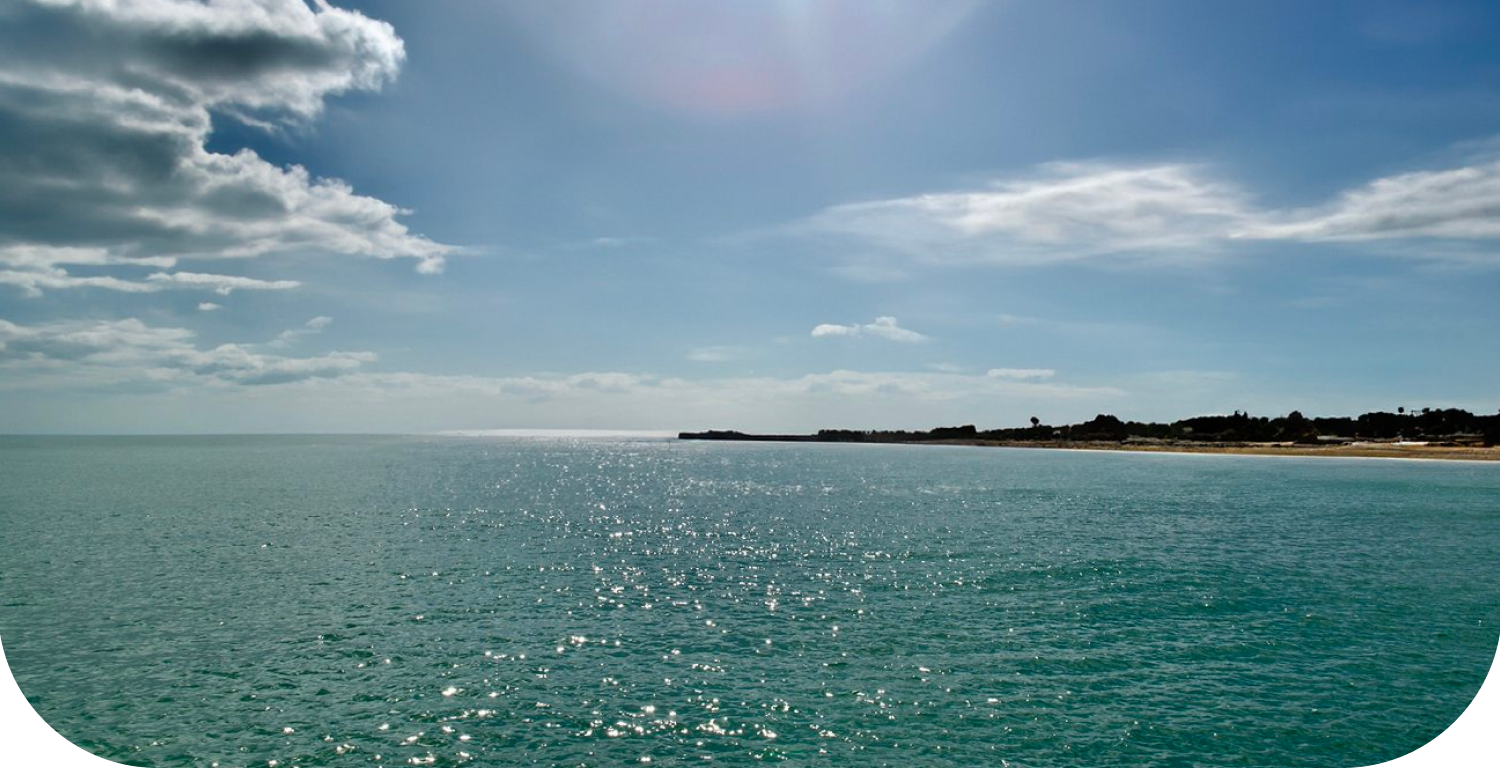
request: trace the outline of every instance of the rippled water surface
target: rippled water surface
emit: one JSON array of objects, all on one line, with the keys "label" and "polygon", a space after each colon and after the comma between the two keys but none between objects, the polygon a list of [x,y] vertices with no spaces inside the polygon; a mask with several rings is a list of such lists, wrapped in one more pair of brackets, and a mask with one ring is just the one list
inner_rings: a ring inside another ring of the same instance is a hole
[{"label": "rippled water surface", "polygon": [[74,742],[114,760],[144,766],[761,764],[933,766],[1366,765],[1403,755],[1441,733],[1474,697],[1495,653],[1500,621],[1500,465],[1091,453],[936,447],[420,438],[0,438],[0,638],[17,681],[43,717]]}]

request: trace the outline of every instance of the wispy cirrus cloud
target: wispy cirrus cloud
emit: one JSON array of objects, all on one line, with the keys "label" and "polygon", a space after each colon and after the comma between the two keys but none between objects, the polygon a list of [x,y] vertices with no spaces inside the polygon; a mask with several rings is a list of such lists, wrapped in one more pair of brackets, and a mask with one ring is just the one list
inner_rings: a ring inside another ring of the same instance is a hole
[{"label": "wispy cirrus cloud", "polygon": [[1057,373],[1052,369],[1030,368],[993,368],[986,371],[986,376],[994,378],[1020,380],[1039,379],[1050,379]]},{"label": "wispy cirrus cloud", "polygon": [[695,362],[713,363],[730,362],[740,359],[747,354],[747,350],[742,347],[717,345],[711,346],[694,348],[687,353],[686,359]]},{"label": "wispy cirrus cloud", "polygon": [[[5,282],[30,293],[64,288],[98,288],[130,292],[156,290],[110,267],[169,268],[182,259],[219,260],[288,252],[413,259],[421,272],[438,272],[452,248],[413,233],[397,219],[404,211],[384,201],[358,194],[342,181],[316,178],[299,166],[273,166],[248,149],[226,155],[205,148],[215,116],[269,128],[314,119],[329,96],[352,90],[378,88],[395,77],[406,54],[391,26],[323,3],[310,6],[300,0],[219,0],[210,4],[180,0],[16,0],[0,7],[0,257]],[[176,287],[265,289],[264,280],[166,271],[154,279]],[[76,276],[69,268],[84,265],[104,267],[105,275]]]},{"label": "wispy cirrus cloud", "polygon": [[1326,241],[1358,241],[1427,238],[1454,240],[1500,240],[1500,161],[1489,161],[1453,169],[1413,172],[1382,178],[1341,194],[1337,199],[1321,206],[1267,217],[1234,234],[1245,238],[1279,240]]},{"label": "wispy cirrus cloud", "polygon": [[[1327,242],[1380,241],[1399,243],[1442,241],[1482,245],[1478,259],[1500,264],[1491,245],[1500,239],[1500,161],[1481,158],[1458,168],[1417,171],[1381,178],[1348,190],[1324,205],[1283,210],[1259,205],[1251,194],[1206,166],[1174,163],[1141,165],[1094,163],[1052,163],[1030,174],[999,180],[984,189],[945,192],[834,206],[779,230],[777,235],[840,243],[839,253],[856,253],[834,270],[857,279],[888,279],[904,275],[902,264],[1023,266],[1105,259],[1163,262],[1188,261],[1225,253],[1243,243],[1255,241]],[[1473,250],[1412,250],[1406,252],[1476,259]]]},{"label": "wispy cirrus cloud", "polygon": [[287,330],[282,332],[274,339],[265,345],[272,348],[286,348],[303,338],[319,334],[332,323],[332,318],[320,315],[310,319],[302,327]]},{"label": "wispy cirrus cloud", "polygon": [[810,335],[815,338],[838,337],[871,337],[903,343],[917,343],[927,341],[928,337],[920,333],[900,327],[897,318],[889,316],[882,316],[875,319],[872,323],[843,325],[835,324],[821,324],[813,328]]},{"label": "wispy cirrus cloud", "polygon": [[1112,166],[1100,164],[1060,163],[1043,166],[1035,175],[997,181],[985,189],[941,193],[835,206],[790,227],[790,233],[847,238],[925,262],[956,262],[1022,264],[1082,259],[1103,254],[1191,248],[1213,242],[1253,217],[1246,195],[1235,186],[1210,177],[1204,169],[1190,165]]}]

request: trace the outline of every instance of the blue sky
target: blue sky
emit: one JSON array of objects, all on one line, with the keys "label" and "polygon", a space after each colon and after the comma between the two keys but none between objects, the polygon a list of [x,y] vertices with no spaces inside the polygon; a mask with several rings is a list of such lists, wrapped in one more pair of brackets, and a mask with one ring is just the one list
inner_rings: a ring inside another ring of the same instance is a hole
[{"label": "blue sky", "polygon": [[796,430],[1078,421],[1102,412],[1155,421],[1215,412],[1342,414],[1430,406],[1493,412],[1500,400],[1500,9],[1490,3],[896,2],[338,3],[334,8],[292,0],[183,1],[3,0],[0,20],[0,432],[419,431],[500,428]]}]

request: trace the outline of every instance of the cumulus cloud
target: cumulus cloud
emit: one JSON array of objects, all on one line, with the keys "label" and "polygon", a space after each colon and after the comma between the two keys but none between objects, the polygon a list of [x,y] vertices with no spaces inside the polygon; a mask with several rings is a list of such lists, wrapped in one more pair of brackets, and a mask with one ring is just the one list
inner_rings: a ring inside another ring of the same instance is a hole
[{"label": "cumulus cloud", "polygon": [[[180,328],[150,326],[136,318],[108,321],[68,320],[25,326],[0,319],[0,369],[27,373],[26,377],[12,377],[12,387],[50,387],[66,381],[68,385],[161,384],[188,384],[195,383],[256,385],[286,383],[317,378],[331,378],[348,374],[377,359],[371,352],[331,352],[325,355],[301,358],[257,352],[252,344],[223,344],[207,349],[197,348],[192,331]],[[304,327],[314,332],[326,325],[326,318],[316,318]]]},{"label": "cumulus cloud", "polygon": [[812,337],[847,336],[856,336],[860,334],[860,326],[855,325],[820,324],[813,329],[811,333]]},{"label": "cumulus cloud", "polygon": [[900,327],[895,317],[881,316],[871,323],[846,325],[830,324],[820,324],[811,331],[811,337],[855,337],[868,336],[897,342],[914,343],[926,341],[928,336]]},{"label": "cumulus cloud", "polygon": [[1500,240],[1500,161],[1489,159],[1452,169],[1415,171],[1379,179],[1346,191],[1326,204],[1296,210],[1261,207],[1234,182],[1217,177],[1205,167],[1185,164],[1117,165],[1094,163],[1053,163],[1027,175],[997,181],[985,189],[935,193],[831,207],[780,231],[783,235],[836,241],[844,253],[852,242],[858,257],[836,270],[859,280],[904,275],[899,263],[1029,265],[1106,258],[1179,261],[1216,253],[1249,240],[1322,241]]},{"label": "cumulus cloud", "polygon": [[63,265],[171,267],[180,259],[246,258],[279,251],[415,259],[420,271],[437,271],[452,248],[412,233],[397,219],[404,211],[384,201],[359,195],[342,181],[314,178],[301,166],[277,167],[248,150],[225,155],[205,149],[215,116],[271,127],[316,118],[327,97],[350,90],[378,88],[395,76],[404,58],[403,44],[389,25],[319,2],[314,8],[299,0],[18,0],[0,5],[0,253],[11,283],[34,291],[61,287],[140,288],[70,275]]},{"label": "cumulus cloud", "polygon": [[284,111],[308,118],[320,112],[324,96],[353,89],[377,89],[395,76],[405,56],[403,43],[388,24],[318,2],[312,7],[300,0],[35,0],[10,4],[6,19],[14,28],[8,38],[13,52],[6,57],[51,66],[67,58],[66,69],[92,81],[118,83],[196,103]]}]

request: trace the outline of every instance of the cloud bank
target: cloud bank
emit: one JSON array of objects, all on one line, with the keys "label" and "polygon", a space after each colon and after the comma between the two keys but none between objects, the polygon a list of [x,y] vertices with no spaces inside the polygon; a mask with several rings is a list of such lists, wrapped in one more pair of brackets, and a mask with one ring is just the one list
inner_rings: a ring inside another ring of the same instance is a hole
[{"label": "cloud bank", "polygon": [[[812,424],[846,424],[922,428],[987,412],[998,419],[997,407],[1033,412],[1081,412],[1126,395],[1115,387],[956,372],[839,370],[790,376],[739,376],[696,379],[618,371],[506,376],[477,376],[370,370],[377,356],[361,350],[298,355],[292,350],[329,326],[331,319],[320,315],[267,341],[206,345],[189,329],[151,324],[141,320],[75,320],[22,324],[0,320],[0,390],[31,403],[49,403],[51,423],[68,425],[89,415],[136,428],[150,424],[152,409],[120,408],[120,402],[153,403],[152,408],[204,407],[218,419],[211,428],[257,431],[267,423],[284,423],[290,414],[299,425],[340,430],[507,426],[623,426],[631,418],[641,424],[703,426],[735,421],[738,428],[790,428]],[[0,414],[0,427],[21,428],[34,413]],[[260,408],[267,421],[237,421],[245,408]]]},{"label": "cloud bank", "polygon": [[[340,180],[315,178],[300,166],[276,167],[249,150],[224,155],[205,148],[215,119],[232,119],[271,129],[316,118],[328,97],[354,89],[377,89],[395,77],[406,54],[391,26],[320,2],[313,8],[300,0],[17,0],[0,5],[0,264],[4,282],[30,292],[87,287],[143,293],[149,284],[120,275],[76,277],[68,269],[76,265],[171,268],[180,260],[222,260],[285,252],[413,259],[421,272],[437,272],[453,249],[413,233],[397,219],[404,211],[384,201],[359,195]],[[268,286],[227,275],[168,273],[154,279],[179,288],[194,287],[220,291]]]}]

